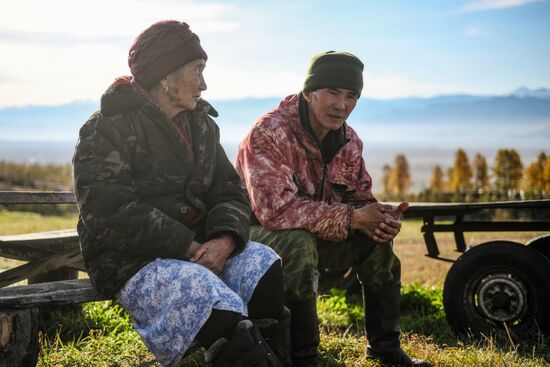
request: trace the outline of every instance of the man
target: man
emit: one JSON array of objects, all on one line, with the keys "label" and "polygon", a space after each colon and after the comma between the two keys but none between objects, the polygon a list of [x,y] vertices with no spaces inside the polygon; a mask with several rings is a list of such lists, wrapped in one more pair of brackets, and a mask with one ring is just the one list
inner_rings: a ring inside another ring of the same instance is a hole
[{"label": "man", "polygon": [[254,214],[261,226],[251,226],[251,238],[270,246],[282,257],[285,287],[285,300],[292,313],[291,321],[292,355],[293,366],[318,366],[319,329],[316,311],[316,288],[318,269],[343,269],[353,266],[362,285],[365,310],[365,327],[368,339],[367,356],[387,365],[398,366],[430,366],[427,362],[412,359],[401,349],[399,339],[400,262],[393,252],[391,242],[400,230],[399,216],[408,206],[407,202],[395,207],[378,203],[371,192],[372,182],[362,157],[362,142],[346,121],[356,105],[363,86],[363,64],[358,58],[348,53],[329,51],[314,56],[301,93],[286,97],[276,108],[259,119],[240,145],[236,166],[250,197]]}]

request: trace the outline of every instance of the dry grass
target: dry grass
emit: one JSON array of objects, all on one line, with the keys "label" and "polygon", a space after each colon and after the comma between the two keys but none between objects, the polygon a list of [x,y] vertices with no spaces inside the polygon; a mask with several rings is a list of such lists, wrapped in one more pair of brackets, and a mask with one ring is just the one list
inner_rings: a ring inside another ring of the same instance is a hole
[{"label": "dry grass", "polygon": [[68,214],[64,216],[54,215],[46,215],[30,212],[23,212],[0,210],[0,236],[5,235],[11,235],[65,229],[76,229],[77,217],[75,214]]}]

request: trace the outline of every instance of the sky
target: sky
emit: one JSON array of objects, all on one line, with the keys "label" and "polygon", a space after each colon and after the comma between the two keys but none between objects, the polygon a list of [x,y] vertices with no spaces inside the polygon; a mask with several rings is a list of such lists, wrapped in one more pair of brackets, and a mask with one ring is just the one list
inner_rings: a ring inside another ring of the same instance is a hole
[{"label": "sky", "polygon": [[133,39],[153,22],[163,19],[174,19],[187,22],[200,39],[209,57],[205,74],[208,90],[202,95],[208,99],[236,99],[248,97],[279,97],[298,91],[301,87],[311,56],[320,51],[331,50],[348,51],[358,56],[365,64],[365,85],[362,96],[380,99],[462,93],[488,95],[505,95],[522,86],[530,88],[550,87],[550,0],[453,0],[381,1],[369,0],[347,1],[284,0],[274,1],[248,0],[219,1],[149,0],[42,1],[2,0],[0,4],[0,107],[32,105],[56,105],[78,100],[97,100],[117,76],[128,75],[127,54]]}]

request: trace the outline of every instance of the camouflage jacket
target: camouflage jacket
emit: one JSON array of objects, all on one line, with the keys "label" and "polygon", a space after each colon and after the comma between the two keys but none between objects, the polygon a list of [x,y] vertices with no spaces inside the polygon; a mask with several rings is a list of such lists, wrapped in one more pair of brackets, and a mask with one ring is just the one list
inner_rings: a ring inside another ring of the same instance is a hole
[{"label": "camouflage jacket", "polygon": [[329,240],[345,240],[349,234],[351,223],[351,213],[354,206],[376,201],[371,192],[371,180],[362,157],[362,143],[352,128],[344,123],[343,130],[346,139],[329,163],[325,164],[318,144],[315,138],[305,130],[300,120],[299,109],[299,95],[292,95],[285,98],[274,110],[259,118],[240,145],[236,165],[237,171],[241,177],[241,182],[247,189],[255,216],[262,225],[271,230],[298,228],[306,229],[321,238]]},{"label": "camouflage jacket", "polygon": [[113,295],[144,265],[156,258],[183,259],[192,240],[203,242],[224,233],[232,233],[237,240],[240,250],[248,240],[248,225],[251,212],[246,192],[239,184],[239,177],[219,142],[219,129],[210,116],[218,113],[206,102],[201,100],[196,109],[189,114],[189,126],[192,139],[192,155],[181,142],[175,124],[155,106],[142,97],[127,80],[119,78],[102,96],[100,109],[81,127],[79,140],[73,159],[75,192],[80,213],[78,227],[83,257],[92,283],[102,294]]}]

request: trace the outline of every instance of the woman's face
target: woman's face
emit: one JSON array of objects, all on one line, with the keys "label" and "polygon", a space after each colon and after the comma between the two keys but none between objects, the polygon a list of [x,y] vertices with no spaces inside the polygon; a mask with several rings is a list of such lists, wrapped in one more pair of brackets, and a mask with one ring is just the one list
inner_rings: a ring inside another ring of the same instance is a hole
[{"label": "woman's face", "polygon": [[198,59],[184,65],[166,77],[168,89],[167,93],[173,108],[174,107],[179,112],[195,110],[198,101],[201,96],[201,92],[207,89],[207,87],[203,75],[203,71],[206,65],[206,61],[203,59]]}]

